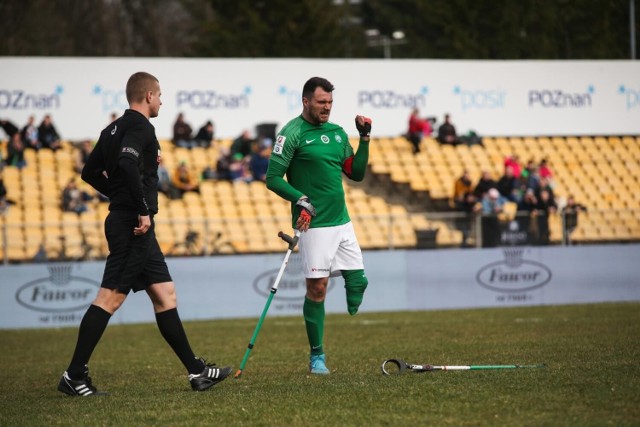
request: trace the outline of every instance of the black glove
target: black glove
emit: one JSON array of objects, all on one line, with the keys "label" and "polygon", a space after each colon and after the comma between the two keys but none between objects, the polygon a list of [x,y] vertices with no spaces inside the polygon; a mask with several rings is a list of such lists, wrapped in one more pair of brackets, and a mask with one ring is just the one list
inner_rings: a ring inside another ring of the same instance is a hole
[{"label": "black glove", "polygon": [[360,125],[357,120],[357,118],[356,117],[355,124],[356,122],[356,127],[361,137],[369,137],[370,135],[372,124],[372,120],[369,118],[365,117],[364,120],[364,124]]}]

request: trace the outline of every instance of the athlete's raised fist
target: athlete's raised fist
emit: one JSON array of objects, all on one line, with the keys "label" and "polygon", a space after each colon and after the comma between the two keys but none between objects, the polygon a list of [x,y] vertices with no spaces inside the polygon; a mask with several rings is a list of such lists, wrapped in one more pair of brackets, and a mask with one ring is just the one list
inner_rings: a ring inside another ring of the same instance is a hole
[{"label": "athlete's raised fist", "polygon": [[370,135],[372,124],[372,120],[368,117],[357,115],[355,121],[356,127],[361,137],[369,137]]}]

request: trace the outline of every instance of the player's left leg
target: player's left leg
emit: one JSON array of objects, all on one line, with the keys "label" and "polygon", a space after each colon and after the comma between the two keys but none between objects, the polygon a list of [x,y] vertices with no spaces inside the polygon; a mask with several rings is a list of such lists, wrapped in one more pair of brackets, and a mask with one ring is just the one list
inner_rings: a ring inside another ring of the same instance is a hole
[{"label": "player's left leg", "polygon": [[342,275],[345,281],[346,297],[348,311],[350,315],[355,315],[357,312],[363,300],[364,293],[368,285],[368,281],[363,269],[356,270],[342,270]]},{"label": "player's left leg", "polygon": [[368,281],[364,271],[364,265],[362,253],[351,222],[341,226],[341,239],[339,247],[332,265],[332,271],[340,270],[345,282],[346,296],[348,312],[352,315],[356,314],[363,300],[364,293],[368,285]]}]

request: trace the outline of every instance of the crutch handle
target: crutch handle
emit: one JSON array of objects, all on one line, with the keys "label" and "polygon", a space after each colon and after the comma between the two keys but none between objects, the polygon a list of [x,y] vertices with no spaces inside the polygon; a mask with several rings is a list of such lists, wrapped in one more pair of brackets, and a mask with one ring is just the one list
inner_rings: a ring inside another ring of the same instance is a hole
[{"label": "crutch handle", "polygon": [[289,245],[288,249],[293,250],[297,244],[300,234],[299,230],[296,230],[294,236],[292,237],[281,231],[278,233],[278,237],[279,237],[283,240],[289,244]]}]

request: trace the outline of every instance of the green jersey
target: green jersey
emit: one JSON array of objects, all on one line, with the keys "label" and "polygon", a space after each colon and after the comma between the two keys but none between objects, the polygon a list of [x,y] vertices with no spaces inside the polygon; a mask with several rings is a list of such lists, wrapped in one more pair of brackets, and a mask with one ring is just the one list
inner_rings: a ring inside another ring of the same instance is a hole
[{"label": "green jersey", "polygon": [[342,179],[343,166],[346,160],[354,155],[354,151],[343,128],[331,121],[315,126],[299,116],[283,126],[276,139],[270,158],[268,176],[281,171],[286,171],[287,182],[293,188],[270,188],[292,203],[293,228],[299,213],[295,203],[300,196],[307,195],[316,210],[316,215],[311,222],[311,228],[342,225],[350,221],[346,205]]}]

